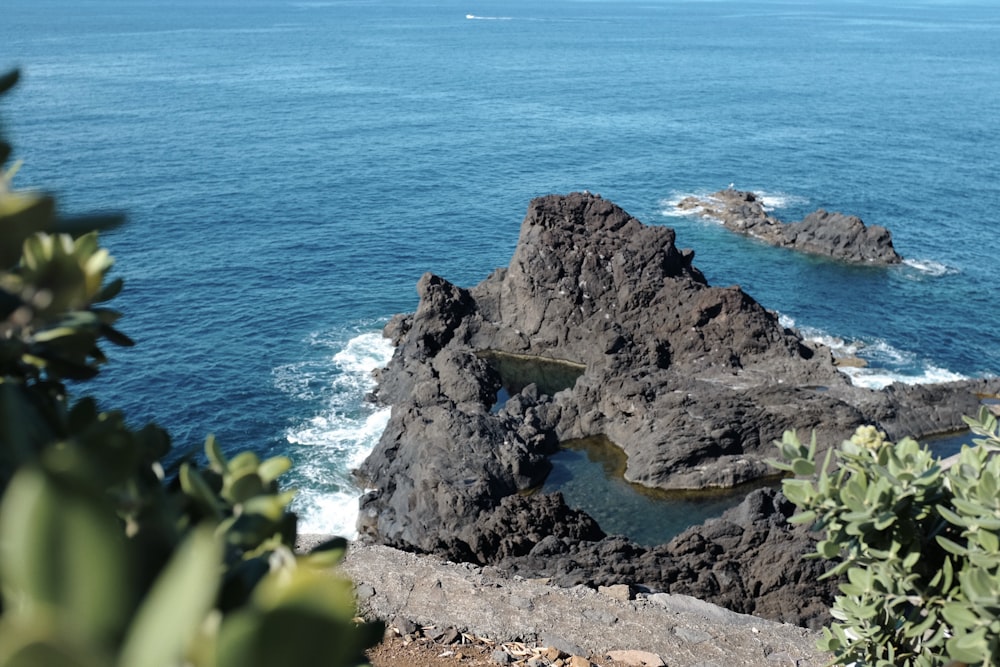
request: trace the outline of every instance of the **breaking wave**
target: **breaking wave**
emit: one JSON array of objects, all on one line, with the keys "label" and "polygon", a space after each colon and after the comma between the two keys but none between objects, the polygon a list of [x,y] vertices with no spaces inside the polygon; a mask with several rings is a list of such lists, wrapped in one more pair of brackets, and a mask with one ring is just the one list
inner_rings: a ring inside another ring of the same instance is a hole
[{"label": "breaking wave", "polygon": [[315,347],[336,349],[335,353],[309,361],[278,367],[274,372],[275,385],[285,393],[316,405],[314,415],[287,429],[285,435],[290,455],[296,464],[291,473],[291,484],[300,490],[291,508],[299,515],[299,532],[329,534],[355,538],[359,496],[363,493],[351,473],[360,465],[377,443],[389,419],[391,409],[368,402],[365,397],[376,386],[371,372],[387,364],[393,352],[392,345],[377,332],[366,332],[339,344],[335,337],[314,335],[309,342]]}]

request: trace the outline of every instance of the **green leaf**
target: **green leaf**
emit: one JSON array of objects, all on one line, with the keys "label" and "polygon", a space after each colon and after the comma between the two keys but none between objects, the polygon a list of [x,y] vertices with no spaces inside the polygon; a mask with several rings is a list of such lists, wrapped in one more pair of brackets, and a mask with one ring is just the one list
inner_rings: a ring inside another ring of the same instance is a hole
[{"label": "green leaf", "polygon": [[256,473],[260,463],[259,457],[254,453],[250,451],[242,451],[230,460],[228,466],[229,472],[235,475],[250,472]]},{"label": "green leaf", "polygon": [[[106,660],[93,655],[89,652],[53,636],[52,640],[31,641],[16,649],[12,653],[3,663],[3,667],[104,667],[108,664]],[[20,638],[14,637],[15,642]],[[13,635],[13,630],[8,633]]]},{"label": "green leaf", "polygon": [[882,512],[874,519],[874,528],[879,531],[883,531],[890,527],[896,520],[896,516],[890,512]]},{"label": "green leaf", "polygon": [[258,474],[266,485],[275,480],[281,475],[288,471],[292,466],[292,462],[289,458],[282,456],[279,456],[268,459],[259,465]]},{"label": "green leaf", "polygon": [[960,557],[967,557],[968,551],[966,548],[943,536],[938,535],[936,538],[937,543],[946,551]]},{"label": "green leaf", "polygon": [[827,559],[832,559],[838,557],[840,554],[840,546],[837,542],[830,540],[822,540],[817,543],[816,548],[817,552],[823,557]]},{"label": "green leaf", "polygon": [[223,497],[235,504],[245,502],[253,498],[266,492],[263,482],[258,474],[253,470],[245,470],[237,474],[231,476],[227,476],[222,492]]},{"label": "green leaf", "polygon": [[799,458],[793,461],[792,465],[793,471],[796,475],[805,477],[812,476],[815,472],[816,468],[814,462],[809,460]]},{"label": "green leaf", "polygon": [[51,197],[39,195],[25,195],[13,192],[0,199],[0,218],[4,224],[0,224],[0,265],[6,267],[16,265],[21,256],[26,239],[39,232],[45,231],[52,225],[55,207],[55,202]]},{"label": "green leaf", "polygon": [[988,644],[984,636],[985,629],[976,632],[958,635],[949,639],[946,645],[949,658],[953,660],[971,665],[982,663],[986,655]]},{"label": "green leaf", "polygon": [[103,286],[96,296],[93,299],[93,303],[102,303],[110,300],[117,296],[121,291],[124,285],[124,280],[120,277],[112,280]]},{"label": "green leaf", "polygon": [[346,539],[341,537],[336,537],[315,546],[306,556],[301,557],[303,561],[311,566],[319,568],[326,568],[334,566],[341,563],[346,554],[348,543]]},{"label": "green leaf", "polygon": [[227,460],[214,436],[210,434],[206,437],[205,446],[205,451],[212,470],[219,474],[223,474],[227,468],[228,464]]},{"label": "green leaf", "polygon": [[294,499],[295,491],[292,490],[277,494],[260,495],[252,498],[243,503],[243,512],[249,514],[258,514],[266,518],[271,521],[277,521],[281,518],[290,502]]},{"label": "green leaf", "polygon": [[799,508],[806,508],[810,506],[815,494],[813,486],[809,480],[801,479],[787,479],[782,481],[782,488],[783,492],[788,499]]},{"label": "green leaf", "polygon": [[10,483],[0,509],[0,541],[4,546],[4,557],[0,562],[0,570],[6,600],[17,600],[16,612],[31,617],[47,608],[56,610],[58,622],[96,643],[105,643],[118,634],[128,618],[130,593],[127,589],[129,571],[124,538],[111,509],[102,498],[78,489],[63,489],[38,469],[27,467],[21,469]]},{"label": "green leaf", "polygon": [[985,551],[996,556],[1000,551],[1000,539],[996,533],[988,530],[980,530],[975,535],[976,539]]},{"label": "green leaf", "polygon": [[300,567],[285,573],[272,573],[255,588],[250,605],[226,616],[219,634],[217,667],[272,667],[279,664],[283,667],[314,667],[322,655],[324,665],[331,667],[352,667],[363,660],[363,650],[379,640],[382,628],[379,624],[354,625],[355,610],[352,586],[348,581],[308,567]]},{"label": "green leaf", "polygon": [[816,521],[818,514],[814,511],[808,510],[804,511],[798,512],[788,519],[788,522],[794,524],[810,524]]},{"label": "green leaf", "polygon": [[942,609],[942,615],[954,628],[969,630],[973,629],[979,624],[979,617],[970,609],[966,603],[948,603]]},{"label": "green leaf", "polygon": [[119,667],[173,667],[181,663],[181,659],[213,605],[218,588],[221,557],[221,546],[213,536],[211,528],[203,526],[195,529],[176,551],[168,564],[160,574],[139,610],[126,638],[119,659]]},{"label": "green leaf", "polygon": [[199,471],[186,463],[180,467],[179,478],[183,492],[193,499],[217,521],[221,521],[223,514],[218,498]]},{"label": "green leaf", "polygon": [[941,517],[953,525],[961,527],[967,527],[972,524],[971,520],[958,514],[947,507],[939,504],[936,508]]}]

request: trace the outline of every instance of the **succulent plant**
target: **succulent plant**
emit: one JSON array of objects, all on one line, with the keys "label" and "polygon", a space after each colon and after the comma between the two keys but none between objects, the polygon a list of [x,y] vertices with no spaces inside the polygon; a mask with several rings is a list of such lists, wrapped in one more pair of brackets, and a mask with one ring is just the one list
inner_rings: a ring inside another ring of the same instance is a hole
[{"label": "succulent plant", "polygon": [[810,524],[825,534],[813,555],[835,562],[826,576],[842,576],[841,592],[830,612],[836,621],[825,631],[820,647],[833,652],[836,662],[878,666],[1000,665],[1000,458],[993,455],[1000,446],[997,419],[983,407],[975,418],[965,418],[973,433],[982,436],[973,446],[964,446],[953,465],[948,465],[911,438],[894,444],[872,427],[862,427],[837,450],[830,450],[822,464],[816,462],[816,442],[805,447],[793,433],[786,433],[779,447],[783,458],[773,465],[797,477],[783,481],[784,493],[800,510],[791,521]]}]

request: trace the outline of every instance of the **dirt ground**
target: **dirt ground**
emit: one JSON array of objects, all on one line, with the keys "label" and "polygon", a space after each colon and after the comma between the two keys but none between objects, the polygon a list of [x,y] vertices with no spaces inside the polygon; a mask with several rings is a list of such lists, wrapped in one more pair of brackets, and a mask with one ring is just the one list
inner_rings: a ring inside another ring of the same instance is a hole
[{"label": "dirt ground", "polygon": [[[443,645],[428,639],[409,640],[389,630],[386,639],[367,653],[372,667],[497,667],[499,663],[492,658],[495,651],[503,650],[510,655],[510,667],[524,667],[530,658],[541,658],[542,664],[560,667],[571,667],[570,656],[552,653],[546,654],[545,650],[516,644],[497,645],[474,639],[450,645]],[[605,656],[589,656],[590,665],[601,667],[627,667],[623,663],[611,660]]]},{"label": "dirt ground", "polygon": [[412,641],[408,642],[401,637],[396,636],[388,638],[367,653],[373,667],[494,667],[498,664],[491,661],[492,648],[482,645],[472,645],[447,647],[431,642]]}]

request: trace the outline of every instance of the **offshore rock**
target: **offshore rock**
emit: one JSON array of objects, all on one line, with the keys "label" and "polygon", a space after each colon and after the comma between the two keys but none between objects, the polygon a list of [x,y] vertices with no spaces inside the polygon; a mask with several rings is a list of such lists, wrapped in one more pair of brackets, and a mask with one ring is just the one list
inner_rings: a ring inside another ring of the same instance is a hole
[{"label": "offshore rock", "polygon": [[866,226],[860,218],[821,209],[809,214],[800,222],[785,223],[769,215],[757,195],[751,192],[735,190],[731,188],[714,193],[706,198],[688,197],[679,202],[678,207],[685,210],[696,210],[700,215],[720,220],[728,229],[760,239],[770,244],[813,254],[822,255],[849,262],[881,265],[898,264],[903,258],[894,250],[891,234],[886,228],[876,225]]},{"label": "offshore rock", "polygon": [[[722,524],[705,525],[672,546],[645,549],[621,537],[606,537],[590,516],[567,507],[561,495],[532,494],[551,470],[548,457],[566,439],[605,435],[627,453],[626,479],[663,490],[729,487],[776,474],[766,461],[777,453],[771,443],[790,428],[830,446],[868,423],[917,436],[961,428],[961,415],[975,413],[976,392],[998,394],[1000,381],[954,384],[932,389],[897,387],[881,392],[855,387],[836,368],[828,348],[808,343],[738,287],[712,288],[692,263],[693,251],[677,249],[671,228],[646,226],[610,202],[585,192],[536,199],[530,204],[511,263],[469,290],[427,273],[416,286],[421,300],[415,313],[394,317],[384,329],[397,348],[388,366],[378,373],[375,398],[393,407],[391,417],[379,443],[357,472],[369,490],[362,499],[358,525],[360,540],[553,578],[560,583],[598,585],[646,583],[659,589],[694,594],[746,611],[807,623],[827,604],[815,589],[815,562],[799,563],[798,555],[809,547],[807,537],[783,523],[788,505],[765,499]],[[511,382],[510,363],[542,365],[567,369],[563,387],[546,380]],[[927,404],[936,406],[915,420],[906,416]],[[504,386],[511,397],[495,406]]]}]

